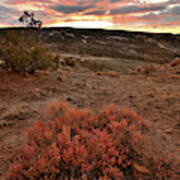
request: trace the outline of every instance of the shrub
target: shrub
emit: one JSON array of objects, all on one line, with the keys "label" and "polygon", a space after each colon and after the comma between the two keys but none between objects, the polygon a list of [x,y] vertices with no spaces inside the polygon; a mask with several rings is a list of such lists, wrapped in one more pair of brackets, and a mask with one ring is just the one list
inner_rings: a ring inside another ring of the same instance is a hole
[{"label": "shrub", "polygon": [[142,74],[147,75],[152,74],[158,71],[159,69],[159,65],[154,64],[150,63],[152,64],[149,64],[145,66],[138,66],[133,70],[129,73],[133,74]]},{"label": "shrub", "polygon": [[72,57],[68,57],[70,58],[65,58],[64,60],[66,65],[73,67],[77,66],[76,65],[76,60]]},{"label": "shrub", "polygon": [[38,42],[34,37],[30,35],[30,32],[27,32],[9,31],[5,33],[1,49],[2,58],[4,61],[4,68],[10,71],[21,73],[26,73],[33,74],[37,70],[45,70],[49,68],[52,70],[56,70],[58,68],[59,64],[59,60],[58,56],[54,57],[49,53],[49,49],[44,45]]},{"label": "shrub", "polygon": [[154,168],[156,173],[150,169],[141,165],[143,152],[143,143],[144,135],[149,131],[143,119],[134,112],[127,109],[119,110],[113,105],[103,109],[98,115],[94,116],[90,110],[78,110],[69,108],[65,103],[56,103],[48,110],[47,123],[42,121],[36,122],[32,129],[28,130],[28,142],[15,152],[13,158],[13,163],[7,175],[7,180],[22,179],[63,179],[67,178],[78,179],[136,179],[138,176],[137,172],[143,173],[143,176],[148,175],[153,177],[153,179],[158,179],[157,176],[160,171],[152,160],[149,168]]},{"label": "shrub", "polygon": [[173,67],[178,66],[180,65],[180,58],[177,58],[171,62],[170,65],[171,66]]}]

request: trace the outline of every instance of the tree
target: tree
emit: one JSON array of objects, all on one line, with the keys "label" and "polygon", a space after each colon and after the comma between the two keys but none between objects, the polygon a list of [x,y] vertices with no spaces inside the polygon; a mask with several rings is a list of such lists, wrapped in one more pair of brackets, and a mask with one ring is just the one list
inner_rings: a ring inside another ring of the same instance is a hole
[{"label": "tree", "polygon": [[24,24],[28,27],[32,27],[41,28],[42,24],[42,21],[40,20],[36,20],[34,17],[34,13],[29,13],[28,11],[24,11],[24,13],[19,19],[20,22]]}]

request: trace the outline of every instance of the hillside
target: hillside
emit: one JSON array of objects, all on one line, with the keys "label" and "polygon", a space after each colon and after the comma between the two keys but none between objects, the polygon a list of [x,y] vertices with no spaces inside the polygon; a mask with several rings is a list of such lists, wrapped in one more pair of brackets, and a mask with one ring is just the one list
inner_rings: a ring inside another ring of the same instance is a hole
[{"label": "hillside", "polygon": [[[120,59],[126,59],[140,61],[160,63],[164,63],[169,62],[177,57],[180,57],[180,35],[164,34],[155,34],[139,32],[117,31],[113,30],[89,29],[58,28],[44,28],[39,31],[31,29],[30,33],[34,34],[39,40],[44,42],[48,44],[53,50],[61,53],[70,54],[75,54],[83,56],[87,56],[106,57],[110,57]],[[22,31],[27,30],[22,28],[17,28],[13,29],[0,29],[0,35],[2,35],[4,31],[10,30],[11,31],[19,30]]]},{"label": "hillside", "polygon": [[[4,179],[7,171],[11,163],[12,152],[27,140],[27,130],[38,120],[44,119],[45,115],[45,111],[50,104],[55,101],[64,101],[74,108],[88,108],[97,114],[103,106],[114,104],[121,108],[128,108],[134,111],[144,119],[150,128],[148,135],[152,138],[151,147],[155,147],[158,151],[162,152],[162,156],[170,153],[174,155],[174,162],[179,163],[180,155],[180,66],[180,36],[168,34],[155,34],[132,32],[95,30],[62,28],[49,28],[38,31],[33,29],[29,31],[40,41],[48,45],[52,54],[59,54],[60,67],[56,72],[42,71],[38,71],[32,76],[30,75],[24,76],[11,72],[5,72],[2,66],[0,69],[0,167],[0,179]],[[0,35],[2,38],[5,31],[24,31],[24,29],[0,29]],[[178,164],[174,173],[177,175],[174,179],[179,179],[180,167]],[[141,174],[144,179],[152,179],[151,173],[146,176]],[[3,57],[0,57],[1,62],[3,65]]]}]

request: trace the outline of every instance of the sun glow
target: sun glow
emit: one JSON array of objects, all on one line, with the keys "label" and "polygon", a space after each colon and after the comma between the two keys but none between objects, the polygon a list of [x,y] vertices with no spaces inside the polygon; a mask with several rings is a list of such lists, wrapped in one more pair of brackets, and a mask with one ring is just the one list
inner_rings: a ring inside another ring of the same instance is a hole
[{"label": "sun glow", "polygon": [[111,29],[109,28],[113,27],[113,23],[106,21],[101,21],[95,20],[97,21],[82,21],[66,22],[59,22],[54,24],[48,25],[46,26],[50,27],[54,27],[52,26],[59,27],[67,27],[82,28],[96,28]]}]

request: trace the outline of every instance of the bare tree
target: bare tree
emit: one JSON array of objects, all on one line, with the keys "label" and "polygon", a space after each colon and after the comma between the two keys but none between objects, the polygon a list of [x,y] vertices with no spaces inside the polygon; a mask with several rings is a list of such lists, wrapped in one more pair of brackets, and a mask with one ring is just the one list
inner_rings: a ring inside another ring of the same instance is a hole
[{"label": "bare tree", "polygon": [[34,13],[29,13],[28,11],[24,11],[24,13],[19,19],[20,22],[24,24],[28,27],[32,27],[41,28],[42,24],[42,21],[40,20],[36,20],[34,17]]}]

